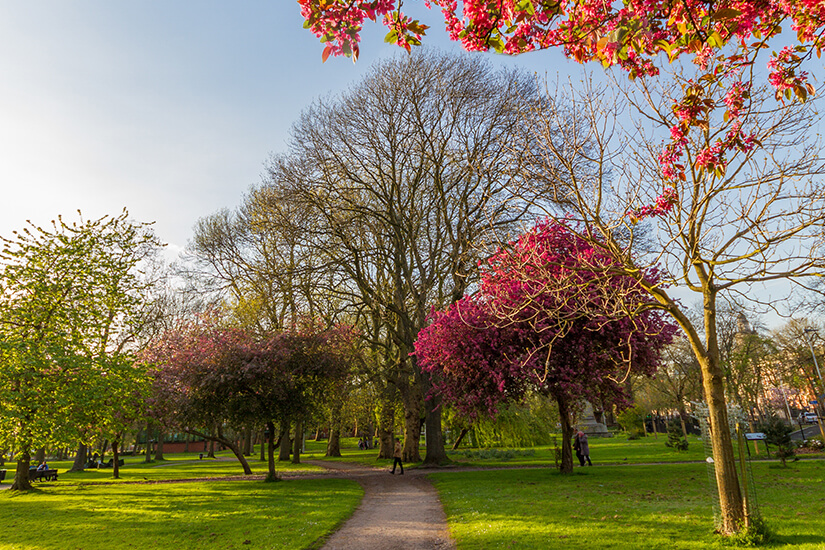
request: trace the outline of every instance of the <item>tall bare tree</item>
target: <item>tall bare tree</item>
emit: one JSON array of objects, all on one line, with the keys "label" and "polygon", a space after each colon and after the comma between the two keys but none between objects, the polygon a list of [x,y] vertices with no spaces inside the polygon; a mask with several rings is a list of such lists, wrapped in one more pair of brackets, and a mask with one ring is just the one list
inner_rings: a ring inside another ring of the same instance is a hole
[{"label": "tall bare tree", "polygon": [[430,307],[441,307],[460,298],[472,285],[474,268],[490,240],[506,236],[527,211],[524,203],[513,199],[514,180],[520,178],[524,153],[511,146],[526,129],[520,112],[537,101],[536,84],[522,72],[495,70],[482,59],[424,51],[378,63],[364,79],[339,97],[321,99],[303,113],[293,129],[289,153],[271,160],[269,184],[300,203],[305,215],[295,221],[307,243],[323,250],[321,265],[338,273],[338,285],[330,289],[366,318],[381,321],[371,335],[374,344],[384,346],[393,366],[389,379],[399,391],[405,407],[405,460],[419,460],[418,444],[422,417],[426,423],[427,463],[445,462],[438,397],[430,395],[431,382],[411,354],[419,329],[425,325]]}]

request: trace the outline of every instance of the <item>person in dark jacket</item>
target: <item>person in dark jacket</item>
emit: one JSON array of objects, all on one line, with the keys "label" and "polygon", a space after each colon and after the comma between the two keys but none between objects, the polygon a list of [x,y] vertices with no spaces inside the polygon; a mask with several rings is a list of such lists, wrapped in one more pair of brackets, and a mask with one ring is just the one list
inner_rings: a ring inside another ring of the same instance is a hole
[{"label": "person in dark jacket", "polygon": [[576,452],[576,455],[579,460],[582,467],[584,466],[586,461],[589,466],[593,466],[589,455],[589,447],[587,435],[583,431],[578,431],[576,435],[575,435],[573,447]]}]

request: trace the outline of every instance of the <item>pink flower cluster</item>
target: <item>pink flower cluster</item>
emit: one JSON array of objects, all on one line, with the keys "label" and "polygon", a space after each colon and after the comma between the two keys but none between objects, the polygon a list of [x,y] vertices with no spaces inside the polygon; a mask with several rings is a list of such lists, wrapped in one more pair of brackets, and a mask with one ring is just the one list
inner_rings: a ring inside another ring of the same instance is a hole
[{"label": "pink flower cluster", "polygon": [[725,96],[723,100],[728,109],[729,116],[732,118],[738,118],[740,114],[746,99],[750,98],[750,83],[746,83],[741,81],[736,81],[731,86],[728,92]]},{"label": "pink flower cluster", "polygon": [[662,194],[657,197],[653,205],[646,205],[638,209],[632,211],[627,214],[635,223],[649,217],[658,217],[663,216],[671,211],[678,201],[678,192],[673,188],[668,186],[663,190]]}]

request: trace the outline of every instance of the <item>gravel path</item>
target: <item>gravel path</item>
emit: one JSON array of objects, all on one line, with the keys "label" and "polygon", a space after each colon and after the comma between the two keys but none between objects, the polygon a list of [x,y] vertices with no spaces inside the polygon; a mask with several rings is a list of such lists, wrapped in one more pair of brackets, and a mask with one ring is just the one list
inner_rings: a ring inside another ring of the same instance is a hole
[{"label": "gravel path", "polygon": [[390,475],[388,470],[371,468],[357,464],[316,461],[305,461],[331,470],[336,477],[345,477],[357,481],[365,491],[364,498],[351,518],[328,539],[322,550],[347,550],[368,548],[372,550],[450,550],[455,548],[454,541],[450,537],[444,512],[435,490],[421,471],[407,469],[404,475]]}]

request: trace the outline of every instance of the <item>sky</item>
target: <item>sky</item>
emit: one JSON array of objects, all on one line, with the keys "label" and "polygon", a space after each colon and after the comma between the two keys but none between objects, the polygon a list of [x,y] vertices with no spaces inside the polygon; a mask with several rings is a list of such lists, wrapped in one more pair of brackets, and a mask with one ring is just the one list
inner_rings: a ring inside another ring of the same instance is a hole
[{"label": "sky", "polygon": [[[45,224],[59,215],[70,221],[78,219],[78,208],[85,218],[119,214],[125,207],[136,221],[155,221],[155,231],[174,254],[185,246],[198,219],[222,208],[234,208],[249,187],[259,182],[267,157],[284,149],[291,124],[314,99],[342,91],[359,79],[375,59],[404,54],[399,48],[383,43],[384,28],[374,24],[363,35],[362,56],[356,64],[344,57],[321,62],[322,44],[303,27],[299,7],[293,0],[179,1],[71,0],[0,0],[0,235],[7,237],[28,223]],[[522,66],[536,72],[564,70],[574,64],[555,52],[539,52],[511,58],[487,53],[492,63]],[[438,12],[424,13],[432,27],[427,42],[445,50],[460,50],[439,27]]]},{"label": "sky", "polygon": [[[86,219],[119,214],[125,207],[135,221],[155,222],[155,232],[167,245],[170,260],[190,241],[196,221],[220,209],[237,207],[248,188],[260,182],[267,157],[285,149],[291,125],[316,98],[338,94],[360,79],[376,59],[405,54],[400,48],[383,43],[384,27],[371,24],[362,35],[361,57],[355,65],[349,58],[332,58],[322,64],[323,45],[303,27],[299,7],[295,0],[237,0],[233,1],[127,0],[0,0],[0,221],[0,236],[8,237],[31,221],[44,226],[59,215],[70,221],[78,220],[78,209]],[[550,78],[580,75],[583,69],[554,49],[512,57],[482,53],[494,64],[517,66]],[[431,27],[425,42],[446,51],[462,51],[445,35],[438,12],[427,12],[418,2],[408,4]]]}]

